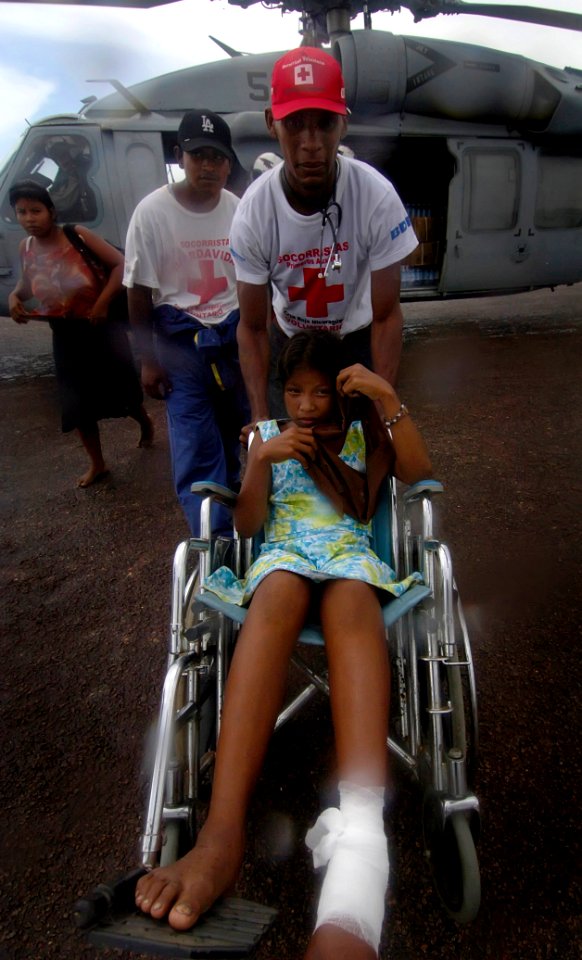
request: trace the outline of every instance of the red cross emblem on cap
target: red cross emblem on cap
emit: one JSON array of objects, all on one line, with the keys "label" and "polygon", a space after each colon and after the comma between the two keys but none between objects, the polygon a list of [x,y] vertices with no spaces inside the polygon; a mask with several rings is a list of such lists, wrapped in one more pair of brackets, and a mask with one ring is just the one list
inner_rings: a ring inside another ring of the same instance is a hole
[{"label": "red cross emblem on cap", "polygon": [[295,85],[309,84],[313,84],[313,69],[312,64],[302,64],[299,66],[295,67],[294,76]]},{"label": "red cross emblem on cap", "polygon": [[214,262],[205,260],[199,262],[200,272],[200,279],[196,280],[190,280],[188,284],[188,292],[199,296],[199,305],[209,302],[214,296],[226,290],[228,282],[226,277],[214,277]]},{"label": "red cross emblem on cap", "polygon": [[320,269],[308,268],[303,268],[304,287],[292,286],[288,288],[289,303],[304,300],[306,304],[306,316],[314,318],[324,318],[328,316],[327,306],[329,303],[340,302],[344,299],[344,284],[336,284],[328,287]]}]

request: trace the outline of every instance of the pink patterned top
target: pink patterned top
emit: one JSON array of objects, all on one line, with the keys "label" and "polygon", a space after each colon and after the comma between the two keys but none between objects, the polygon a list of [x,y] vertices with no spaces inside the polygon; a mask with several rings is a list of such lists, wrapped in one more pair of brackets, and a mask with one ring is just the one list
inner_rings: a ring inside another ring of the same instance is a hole
[{"label": "pink patterned top", "polygon": [[25,275],[29,283],[32,294],[39,304],[34,313],[40,316],[57,317],[86,317],[101,292],[102,285],[80,253],[71,245],[44,253],[40,251],[32,236],[26,242],[23,260]]}]

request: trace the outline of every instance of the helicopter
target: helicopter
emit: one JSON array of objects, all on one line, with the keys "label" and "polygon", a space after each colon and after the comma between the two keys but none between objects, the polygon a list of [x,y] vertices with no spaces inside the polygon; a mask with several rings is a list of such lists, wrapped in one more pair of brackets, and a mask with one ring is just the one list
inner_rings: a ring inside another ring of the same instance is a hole
[{"label": "helicopter", "polygon": [[[401,300],[430,300],[512,293],[582,281],[582,69],[554,67],[517,55],[463,42],[395,35],[372,28],[372,14],[407,7],[417,20],[442,14],[479,14],[581,31],[582,14],[527,7],[445,0],[413,0],[400,4],[369,0],[262,0],[264,6],[300,14],[302,44],[325,46],[342,65],[350,114],[345,144],[356,158],[372,165],[393,182],[411,218],[420,245],[402,264]],[[175,71],[128,87],[110,79],[114,92],[101,98],[88,97],[78,113],[48,117],[32,125],[0,174],[0,309],[6,312],[8,295],[19,275],[18,248],[22,235],[7,195],[13,181],[32,176],[48,188],[62,221],[80,223],[122,248],[130,217],[140,199],[177,175],[174,154],[178,124],[185,110],[203,106],[224,116],[229,125],[238,161],[229,187],[240,195],[250,181],[256,158],[277,149],[265,126],[264,109],[269,104],[271,67],[282,52],[246,55],[216,40],[230,59]],[[91,0],[98,5],[160,6],[165,0]],[[362,13],[364,29],[352,30],[350,21]],[[228,0],[246,9],[260,0]]]}]

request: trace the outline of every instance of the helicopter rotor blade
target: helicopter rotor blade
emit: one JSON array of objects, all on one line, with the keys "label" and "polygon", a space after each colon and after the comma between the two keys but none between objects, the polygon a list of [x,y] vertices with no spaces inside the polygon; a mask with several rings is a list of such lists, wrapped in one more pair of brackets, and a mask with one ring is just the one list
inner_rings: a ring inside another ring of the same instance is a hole
[{"label": "helicopter rotor blade", "polygon": [[247,55],[240,51],[236,50],[214,36],[209,34],[209,38],[221,48],[225,52],[232,58],[240,57]]},{"label": "helicopter rotor blade", "polygon": [[582,14],[545,8],[532,7],[528,5],[510,5],[495,3],[466,2],[466,0],[410,0],[410,2],[401,4],[412,12],[416,22],[428,17],[433,17],[442,14],[466,14],[492,17],[578,31],[582,31]]}]

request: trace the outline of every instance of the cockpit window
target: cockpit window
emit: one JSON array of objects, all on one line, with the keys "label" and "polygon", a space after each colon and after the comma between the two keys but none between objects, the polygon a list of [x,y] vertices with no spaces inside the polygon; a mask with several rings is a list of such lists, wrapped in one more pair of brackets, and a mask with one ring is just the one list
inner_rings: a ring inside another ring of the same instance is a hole
[{"label": "cockpit window", "polygon": [[[78,135],[67,135],[52,133],[43,133],[29,140],[26,144],[19,167],[12,173],[11,182],[32,177],[45,185],[55,205],[60,222],[90,222],[95,220],[98,212],[95,192],[88,182],[88,175],[93,163],[90,145],[85,137]],[[14,212],[6,199],[6,207],[2,211],[2,217],[5,221],[14,222]]]},{"label": "cockpit window", "polygon": [[13,158],[15,150],[14,150],[6,156],[0,163],[0,184],[5,176],[8,168]]}]

